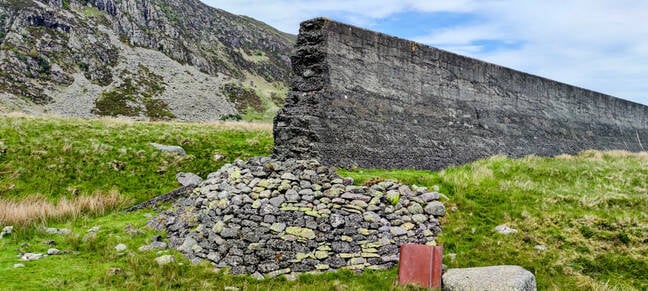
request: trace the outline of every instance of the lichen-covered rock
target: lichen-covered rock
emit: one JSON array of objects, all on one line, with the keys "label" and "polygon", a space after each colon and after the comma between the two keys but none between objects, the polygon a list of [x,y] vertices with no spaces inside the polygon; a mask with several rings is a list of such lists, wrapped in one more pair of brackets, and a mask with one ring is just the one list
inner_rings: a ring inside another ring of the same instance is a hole
[{"label": "lichen-covered rock", "polygon": [[443,205],[423,187],[409,187],[393,181],[384,181],[368,187],[352,185],[353,179],[338,177],[334,168],[322,166],[315,160],[295,160],[279,161],[264,157],[256,157],[244,162],[239,160],[224,166],[197,186],[190,196],[179,199],[171,209],[152,219],[148,225],[167,230],[170,241],[169,246],[178,249],[193,262],[208,260],[218,268],[229,267],[232,274],[260,274],[268,278],[283,274],[333,270],[343,268],[361,270],[366,268],[381,269],[392,267],[397,263],[399,246],[405,243],[433,243],[441,228],[435,216],[444,214]]},{"label": "lichen-covered rock", "polygon": [[433,201],[428,203],[425,207],[425,212],[430,215],[439,216],[444,216],[445,214],[445,208],[443,204],[441,202],[437,201]]},{"label": "lichen-covered rock", "polygon": [[285,230],[286,233],[292,235],[302,238],[310,239],[314,239],[315,237],[315,233],[311,229],[295,227],[287,227]]}]

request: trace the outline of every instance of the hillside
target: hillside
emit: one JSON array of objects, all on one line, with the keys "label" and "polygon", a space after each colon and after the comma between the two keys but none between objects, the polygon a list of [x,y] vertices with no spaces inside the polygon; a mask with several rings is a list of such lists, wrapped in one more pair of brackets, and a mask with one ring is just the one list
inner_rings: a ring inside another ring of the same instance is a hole
[{"label": "hillside", "polygon": [[209,7],[196,0],[0,0],[0,112],[19,111],[80,117],[123,116],[140,119],[172,119],[196,121],[218,120],[224,116],[248,115],[252,117],[269,119],[282,103],[290,73],[290,53],[294,37],[278,31],[256,20]]},{"label": "hillside", "polygon": [[[295,281],[286,281],[281,278],[258,281],[250,277],[214,272],[211,264],[193,265],[176,250],[140,251],[139,247],[152,242],[159,234],[161,241],[168,241],[167,235],[148,229],[145,225],[158,209],[145,209],[132,213],[121,213],[119,209],[164,193],[179,186],[174,177],[176,172],[194,172],[203,177],[235,159],[269,154],[272,148],[271,128],[267,124],[241,123],[218,123],[134,122],[111,119],[92,120],[0,115],[0,228],[14,224],[15,232],[0,239],[0,289],[222,289],[229,286],[247,290],[392,290],[408,289],[395,287],[396,269],[366,272],[358,275],[350,271],[302,276]],[[342,176],[352,176],[357,184],[376,179],[396,179],[403,183],[438,188],[449,211],[442,221],[443,231],[438,241],[444,246],[444,264],[450,267],[464,267],[504,264],[520,265],[536,274],[539,290],[645,290],[648,286],[648,198],[648,153],[586,151],[576,155],[563,155],[552,158],[530,156],[518,159],[497,156],[440,171],[388,170],[356,169],[352,171],[339,171]],[[44,209],[55,203],[61,209],[42,216],[6,211],[21,206],[38,206]],[[24,263],[16,257],[23,252],[46,252],[50,248],[62,249],[63,253]],[[149,142],[183,146],[188,155],[180,157],[155,150]],[[174,256],[176,263],[160,267],[153,259],[166,254]],[[495,233],[494,227],[505,223],[519,232],[506,235]],[[44,227],[68,228],[72,233],[65,235],[45,233]],[[119,252],[114,248],[121,243],[129,247],[127,251]],[[21,262],[24,268],[13,268]],[[77,209],[66,214],[62,210]]]}]

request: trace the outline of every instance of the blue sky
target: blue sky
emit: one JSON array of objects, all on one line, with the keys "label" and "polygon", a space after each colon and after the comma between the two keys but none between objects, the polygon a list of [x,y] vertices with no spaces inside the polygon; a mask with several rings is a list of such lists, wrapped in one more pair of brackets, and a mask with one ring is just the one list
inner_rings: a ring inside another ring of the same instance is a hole
[{"label": "blue sky", "polygon": [[321,16],[393,35],[508,67],[648,105],[648,13],[648,1],[622,0],[429,0],[357,0],[353,1],[281,0],[270,1],[252,0],[200,0],[207,4],[237,14],[247,15],[267,23],[283,31],[296,34],[301,21]]}]

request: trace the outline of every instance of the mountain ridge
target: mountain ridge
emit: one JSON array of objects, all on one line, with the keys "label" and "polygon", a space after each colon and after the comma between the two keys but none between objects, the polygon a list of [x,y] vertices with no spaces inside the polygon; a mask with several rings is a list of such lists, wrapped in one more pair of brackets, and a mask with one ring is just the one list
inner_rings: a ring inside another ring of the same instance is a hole
[{"label": "mountain ridge", "polygon": [[196,0],[57,0],[37,1],[0,0],[0,111],[25,111],[33,113],[44,112],[78,117],[117,116],[150,119],[174,119],[196,121],[212,120],[249,113],[254,116],[272,116],[283,101],[290,75],[290,55],[294,38],[259,21],[208,6]]}]

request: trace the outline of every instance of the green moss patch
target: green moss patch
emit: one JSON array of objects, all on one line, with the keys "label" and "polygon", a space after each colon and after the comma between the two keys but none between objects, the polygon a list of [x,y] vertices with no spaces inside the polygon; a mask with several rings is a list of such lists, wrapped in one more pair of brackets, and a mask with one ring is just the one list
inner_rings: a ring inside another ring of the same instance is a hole
[{"label": "green moss patch", "polygon": [[252,110],[259,113],[264,111],[264,107],[263,100],[256,93],[254,89],[231,83],[227,83],[222,86],[221,90],[224,96],[231,102],[235,104],[236,109],[240,112],[247,110]]},{"label": "green moss patch", "polygon": [[95,101],[95,108],[92,113],[102,116],[139,116],[143,115],[155,120],[162,119],[171,119],[176,117],[169,109],[167,103],[163,100],[155,98],[165,92],[163,77],[153,73],[146,67],[140,65],[137,72],[134,75],[127,71],[122,71],[122,76],[125,77],[122,84],[114,88],[104,91],[100,95]]},{"label": "green moss patch", "polygon": [[93,6],[84,6],[82,10],[81,10],[84,16],[94,18],[100,17],[104,16],[104,13],[102,11],[97,8]]}]

